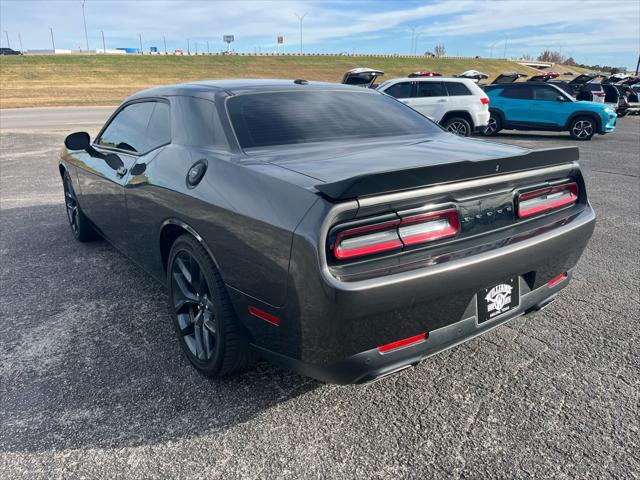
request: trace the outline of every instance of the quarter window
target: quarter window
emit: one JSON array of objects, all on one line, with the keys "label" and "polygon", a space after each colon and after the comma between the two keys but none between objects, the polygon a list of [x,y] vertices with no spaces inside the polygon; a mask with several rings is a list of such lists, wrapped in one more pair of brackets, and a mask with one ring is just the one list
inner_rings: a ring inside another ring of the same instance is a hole
[{"label": "quarter window", "polygon": [[471,91],[467,87],[467,86],[462,83],[458,82],[445,82],[445,83],[449,96],[455,96],[472,95]]},{"label": "quarter window", "polygon": [[402,83],[397,83],[387,88],[384,92],[385,93],[395,98],[407,98],[411,97],[412,93],[412,82],[400,82]]},{"label": "quarter window", "polygon": [[437,97],[448,96],[444,86],[443,82],[418,82],[417,97]]},{"label": "quarter window", "polygon": [[144,151],[149,151],[159,147],[168,143],[171,141],[170,124],[170,116],[169,105],[164,102],[155,102],[155,106],[148,125],[146,136],[145,147]]}]

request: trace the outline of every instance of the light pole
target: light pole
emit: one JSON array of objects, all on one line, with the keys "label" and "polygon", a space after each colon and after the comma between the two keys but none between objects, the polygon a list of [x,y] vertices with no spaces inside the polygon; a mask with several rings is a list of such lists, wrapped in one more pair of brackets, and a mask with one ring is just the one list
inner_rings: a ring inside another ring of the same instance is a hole
[{"label": "light pole", "polygon": [[189,56],[190,54],[190,42],[188,38],[187,40],[187,52]]},{"label": "light pole", "polygon": [[210,55],[209,41],[208,40],[206,41],[207,47],[207,54]]},{"label": "light pole", "polygon": [[140,51],[141,54],[144,54],[143,49],[142,41],[140,32],[139,34]]},{"label": "light pole", "polygon": [[414,43],[413,54],[416,55],[417,55],[417,49],[418,41],[420,34],[421,33],[417,33],[415,37]]},{"label": "light pole", "polygon": [[4,33],[5,32],[7,42],[7,46],[10,50],[11,46],[10,48],[10,43],[8,33],[5,29]]},{"label": "light pole", "polygon": [[53,52],[55,55],[55,47],[54,36],[52,27],[50,27],[51,38],[52,44]]},{"label": "light pole", "polygon": [[410,53],[412,53],[414,44],[414,39],[415,31],[416,27],[415,26],[411,27],[411,29],[412,34],[411,35],[411,42]]},{"label": "light pole", "polygon": [[167,53],[166,39],[164,35],[163,38],[164,48],[165,56]]},{"label": "light pole", "polygon": [[198,53],[198,43],[199,42],[195,41],[195,53],[196,57]]},{"label": "light pole", "polygon": [[83,17],[84,29],[85,33],[86,49],[87,53],[89,50],[88,36],[87,29],[85,13],[85,6],[86,0],[81,0],[81,4]]},{"label": "light pole", "polygon": [[19,33],[18,31],[18,36],[20,47],[20,52],[23,53],[24,53],[23,48],[21,37],[20,31]]},{"label": "light pole", "polygon": [[300,23],[300,53],[302,56],[303,51],[302,34],[302,24],[303,20],[307,14],[306,11],[302,16],[295,14],[298,18]]},{"label": "light pole", "polygon": [[506,57],[507,49],[508,38],[505,34],[505,40],[504,47],[503,58],[508,58]]},{"label": "light pole", "polygon": [[102,37],[103,49],[103,54],[106,54],[106,45],[105,41],[104,32],[105,31],[101,30]]}]

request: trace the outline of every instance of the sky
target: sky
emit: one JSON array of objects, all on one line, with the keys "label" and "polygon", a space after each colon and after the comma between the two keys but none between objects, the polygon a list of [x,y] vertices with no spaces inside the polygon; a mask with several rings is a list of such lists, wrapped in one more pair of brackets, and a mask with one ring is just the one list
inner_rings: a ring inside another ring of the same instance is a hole
[{"label": "sky", "polygon": [[[153,45],[164,51],[163,36],[169,51],[178,49],[203,52],[207,50],[207,40],[211,52],[227,49],[221,38],[226,34],[235,35],[233,49],[240,52],[300,51],[300,22],[298,16],[303,15],[302,48],[305,53],[411,54],[414,46],[417,52],[433,51],[435,44],[444,44],[448,55],[496,57],[518,57],[527,54],[535,57],[544,49],[556,50],[580,63],[619,66],[635,69],[640,51],[640,0],[616,0],[610,3],[604,0],[533,0],[369,1],[313,1],[291,0],[282,1],[152,0],[86,0],[85,9],[89,49],[102,48],[102,30],[107,48],[139,47],[139,35],[146,51]],[[1,46],[7,47],[7,33],[12,48],[19,49],[21,39],[24,50],[51,48],[51,36],[49,28],[53,29],[56,48],[86,49],[81,0],[0,0]],[[277,47],[276,36],[284,36],[284,47]]]}]

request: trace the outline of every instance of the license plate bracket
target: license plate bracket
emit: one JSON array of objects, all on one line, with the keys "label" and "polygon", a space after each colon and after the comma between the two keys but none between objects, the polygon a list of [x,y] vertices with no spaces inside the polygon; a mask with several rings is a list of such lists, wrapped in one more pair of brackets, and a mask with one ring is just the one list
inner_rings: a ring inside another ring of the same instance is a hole
[{"label": "license plate bracket", "polygon": [[477,292],[477,318],[478,324],[493,320],[518,307],[520,298],[519,291],[519,277],[512,277],[504,281],[496,284]]}]

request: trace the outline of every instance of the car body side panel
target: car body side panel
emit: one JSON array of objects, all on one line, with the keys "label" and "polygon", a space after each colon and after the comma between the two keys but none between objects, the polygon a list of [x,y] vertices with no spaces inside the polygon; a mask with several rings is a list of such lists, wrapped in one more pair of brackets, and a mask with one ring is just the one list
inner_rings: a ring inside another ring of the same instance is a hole
[{"label": "car body side panel", "polygon": [[[275,306],[283,304],[285,298],[292,233],[299,221],[317,198],[314,194],[285,182],[262,174],[248,167],[233,161],[225,153],[178,146],[169,146],[148,164],[144,174],[131,178],[125,188],[131,228],[141,263],[158,277],[164,276],[164,267],[161,260],[159,238],[162,227],[169,221],[179,221],[189,226],[200,235],[211,252],[225,282],[239,291],[250,292],[264,302]],[[204,177],[195,188],[188,188],[186,181],[187,172],[194,163],[203,159],[208,163]]]}]

